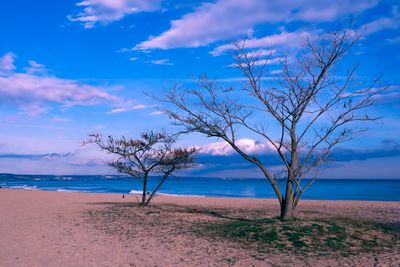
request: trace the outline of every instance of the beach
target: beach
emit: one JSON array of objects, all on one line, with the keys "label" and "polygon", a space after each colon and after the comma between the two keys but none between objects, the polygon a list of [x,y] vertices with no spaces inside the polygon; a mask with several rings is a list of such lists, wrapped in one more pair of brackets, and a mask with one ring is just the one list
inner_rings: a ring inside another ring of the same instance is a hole
[{"label": "beach", "polygon": [[[156,197],[149,208],[139,208],[136,204],[136,195],[106,194],[0,189],[0,266],[295,266],[400,266],[400,249],[397,245],[388,250],[380,251],[376,253],[360,253],[344,257],[332,255],[312,256],[300,256],[292,252],[266,253],[261,257],[251,248],[240,245],[230,240],[205,236],[196,232],[196,225],[209,222],[219,222],[245,217],[249,214],[263,218],[271,218],[278,214],[279,207],[277,201],[272,199],[192,197],[162,196]],[[298,208],[298,216],[305,219],[316,217],[333,218],[340,217],[377,223],[396,231],[400,230],[400,202],[348,201],[323,201],[303,200]]]}]

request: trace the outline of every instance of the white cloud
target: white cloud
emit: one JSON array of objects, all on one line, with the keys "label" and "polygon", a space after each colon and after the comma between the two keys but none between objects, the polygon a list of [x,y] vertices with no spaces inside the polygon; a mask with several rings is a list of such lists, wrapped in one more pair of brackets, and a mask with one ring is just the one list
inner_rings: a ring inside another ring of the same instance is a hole
[{"label": "white cloud", "polygon": [[[251,63],[255,66],[266,65],[282,64],[280,63],[285,62],[286,58],[284,57],[277,57],[275,58],[271,58],[256,60]],[[236,63],[233,63],[228,66],[230,67],[238,67],[240,66]],[[242,64],[243,67],[246,67],[244,66],[246,65]]]},{"label": "white cloud", "polygon": [[104,24],[119,20],[128,15],[136,13],[144,12],[148,12],[157,10],[161,8],[161,0],[84,0],[76,4],[79,7],[84,8],[81,12],[75,15],[69,15],[68,18],[69,20],[83,23],[85,28],[92,28],[98,23],[102,23]]},{"label": "white cloud", "polygon": [[168,59],[160,59],[158,60],[152,60],[148,61],[148,63],[158,65],[175,65]]},{"label": "white cloud", "polygon": [[400,44],[400,35],[399,37],[391,38],[386,39],[387,42],[391,44]]},{"label": "white cloud", "polygon": [[132,105],[133,104],[128,104],[123,107],[119,107],[111,110],[111,111],[106,112],[106,114],[112,114],[125,112],[133,110],[140,110],[153,107],[155,106],[150,106],[142,104]]},{"label": "white cloud", "polygon": [[135,61],[139,58],[136,57],[132,57],[131,56],[130,61]]},{"label": "white cloud", "polygon": [[128,48],[121,48],[115,51],[118,53],[127,53],[132,51],[132,49]]},{"label": "white cloud", "polygon": [[[249,49],[252,48],[278,47],[290,47],[288,48],[298,47],[304,45],[307,38],[312,39],[317,33],[317,31],[310,32],[306,31],[297,31],[295,32],[283,32],[276,34],[270,35],[260,38],[252,38],[245,41],[245,47]],[[229,43],[229,44],[220,45],[210,52],[213,56],[217,56],[229,50],[237,49],[233,44]],[[239,46],[243,44],[244,41],[239,42]]]},{"label": "white cloud", "polygon": [[51,121],[54,122],[66,122],[70,121],[70,119],[65,117],[61,117],[55,116],[51,118]]},{"label": "white cloud", "polygon": [[156,116],[164,114],[162,111],[153,111],[155,112],[151,112],[150,115],[152,116]]},{"label": "white cloud", "polygon": [[383,17],[365,24],[361,27],[361,30],[365,29],[365,34],[367,35],[384,30],[385,29],[396,29],[400,28],[400,14],[396,5],[392,10],[392,17]]},{"label": "white cloud", "polygon": [[263,23],[273,23],[296,21],[316,22],[325,21],[331,21],[337,18],[359,12],[374,6],[379,1],[375,0],[362,0],[358,1],[346,0],[337,1],[323,0],[319,1],[309,0],[301,0],[297,1],[287,0],[278,1],[240,0],[220,0],[210,3],[203,3],[194,11],[185,15],[181,18],[171,22],[170,29],[155,37],[151,37],[147,40],[136,45],[134,49],[142,50],[155,49],[166,49],[184,47],[197,47],[206,45],[217,41],[230,39],[247,34],[251,34],[255,25]]},{"label": "white cloud", "polygon": [[46,104],[52,103],[68,107],[76,105],[94,105],[106,102],[115,104],[124,102],[119,97],[112,95],[106,92],[107,88],[83,84],[73,80],[63,79],[56,77],[47,75],[37,75],[38,70],[42,74],[46,72],[43,65],[30,60],[31,67],[27,69],[27,72],[14,72],[14,56],[9,53],[0,58],[0,62],[6,62],[3,67],[7,72],[0,76],[0,98],[2,102],[9,104],[13,104],[19,107],[26,113],[33,116],[46,111]]},{"label": "white cloud", "polygon": [[4,55],[5,56],[0,57],[0,75],[5,75],[15,70],[16,68],[14,64],[14,62],[16,55],[11,52],[9,52]]},{"label": "white cloud", "polygon": [[149,106],[141,104],[140,104],[133,106],[134,111],[135,110],[139,110],[142,109],[149,108]]},{"label": "white cloud", "polygon": [[283,70],[279,69],[275,70],[273,70],[269,71],[270,74],[275,75],[283,73]]},{"label": "white cloud", "polygon": [[125,112],[131,109],[125,108],[114,108],[116,109],[112,109],[111,111],[106,112],[106,114],[113,114],[118,113]]},{"label": "white cloud", "polygon": [[[271,56],[277,53],[276,49],[267,49],[269,50],[264,49],[260,49],[258,50],[257,50],[246,52],[246,57],[249,58],[259,58],[265,56]],[[244,55],[238,55],[241,57]]]},{"label": "white cloud", "polygon": [[[252,139],[244,138],[246,139],[240,139],[236,141],[236,145],[246,153],[253,154],[258,154],[273,151],[273,146],[270,144],[258,142]],[[200,153],[206,154],[217,155],[231,155],[235,153],[233,149],[229,144],[224,141],[216,142],[204,146],[198,147]]]},{"label": "white cloud", "polygon": [[25,67],[25,71],[30,74],[36,74],[45,73],[46,71],[45,65],[37,63],[37,62],[33,60],[29,60],[28,63],[31,66],[26,68]]},{"label": "white cloud", "polygon": [[[113,159],[113,157],[101,151],[95,145],[89,145],[79,148],[77,143],[73,141],[56,138],[53,141],[54,145],[52,145],[48,139],[34,139],[42,151],[44,146],[46,152],[33,152],[32,154],[28,154],[26,151],[25,141],[20,146],[23,151],[21,155],[16,153],[20,149],[14,150],[8,155],[0,154],[1,159],[0,164],[0,168],[6,172],[12,173],[43,174],[53,174],[57,175],[74,174],[115,174],[115,171],[105,163]],[[57,147],[60,152],[49,151],[49,148],[53,149]],[[60,143],[67,148],[60,149]]]}]

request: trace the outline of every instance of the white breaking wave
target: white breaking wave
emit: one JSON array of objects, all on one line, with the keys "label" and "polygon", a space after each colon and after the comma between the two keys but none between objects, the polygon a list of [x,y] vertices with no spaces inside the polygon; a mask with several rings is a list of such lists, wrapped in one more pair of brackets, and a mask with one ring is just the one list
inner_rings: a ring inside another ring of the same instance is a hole
[{"label": "white breaking wave", "polygon": [[38,186],[33,186],[24,185],[20,186],[11,186],[8,188],[13,189],[17,189],[32,190],[40,190],[36,187]]},{"label": "white breaking wave", "polygon": [[139,195],[140,194],[141,196],[142,192],[143,191],[134,190],[132,190],[128,193],[130,194]]},{"label": "white breaking wave", "polygon": [[57,192],[85,192],[83,191],[74,190],[66,189],[57,189]]}]

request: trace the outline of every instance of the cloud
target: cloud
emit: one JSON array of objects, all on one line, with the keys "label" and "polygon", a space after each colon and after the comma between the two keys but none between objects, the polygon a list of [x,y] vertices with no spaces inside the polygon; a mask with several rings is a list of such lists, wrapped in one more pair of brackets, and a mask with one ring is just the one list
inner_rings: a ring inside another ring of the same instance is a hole
[{"label": "cloud", "polygon": [[140,110],[155,107],[155,105],[151,105],[137,104],[136,105],[128,104],[130,105],[126,105],[126,106],[113,109],[110,111],[106,112],[106,114],[112,114],[125,112],[133,110]]},{"label": "cloud", "polygon": [[148,63],[158,65],[175,65],[168,59],[160,59],[158,60],[152,60],[148,61]]},{"label": "cloud", "polygon": [[[286,32],[285,31],[280,33],[266,36],[261,38],[252,38],[245,41],[240,41],[239,46],[245,42],[244,46],[248,49],[252,48],[279,47],[291,48],[295,47],[299,47],[305,44],[307,38],[311,39],[317,35],[318,31],[314,31],[310,32],[306,31]],[[227,51],[237,49],[233,44],[229,43],[229,44],[220,45],[210,52],[214,56],[218,56]]]},{"label": "cloud", "polygon": [[[253,59],[258,58],[265,56],[271,56],[275,54],[276,54],[277,50],[275,49],[267,49],[269,50],[264,49],[261,49],[257,50],[246,52],[246,57],[249,58]],[[244,55],[240,54],[239,57],[244,57]]]},{"label": "cloud", "polygon": [[[266,65],[282,64],[281,63],[285,62],[286,58],[284,57],[278,57],[274,58],[271,58],[256,60],[251,63],[255,66]],[[243,64],[242,64],[233,63],[228,66],[233,67],[239,67],[239,65],[242,65],[244,68],[245,66],[244,62]]]},{"label": "cloud", "polygon": [[[343,148],[333,151],[332,158],[337,162],[332,162],[326,165],[322,168],[320,177],[325,178],[349,178],[348,174],[353,172],[362,166],[363,170],[362,174],[357,174],[354,178],[383,178],[398,177],[398,164],[396,165],[400,157],[400,144],[398,140],[383,140],[381,144],[371,149],[349,149]],[[202,167],[191,171],[191,175],[207,176],[230,177],[264,177],[259,169],[244,159],[230,148],[223,142],[215,142],[202,147],[198,147],[200,153],[197,157],[197,161]],[[249,149],[248,153],[256,154],[258,159],[262,162],[271,170],[280,170],[282,163],[277,156],[272,148],[261,143],[257,144],[254,140],[248,139],[245,143],[244,149]],[[386,170],[379,175],[379,171],[376,171],[376,167],[381,165],[388,162]],[[375,161],[376,164],[368,166]],[[338,171],[337,167],[341,168]]]},{"label": "cloud", "polygon": [[43,159],[50,160],[55,159],[69,157],[73,155],[74,154],[67,152],[69,153],[55,153],[35,154],[0,154],[0,158],[5,158],[24,159],[38,160]]},{"label": "cloud", "polygon": [[[336,161],[343,162],[355,160],[365,160],[377,158],[381,158],[396,157],[400,156],[400,142],[397,140],[387,139],[389,140],[383,140],[377,147],[370,149],[357,149],[337,148],[332,152],[331,157]],[[231,148],[231,146],[224,141],[217,142],[214,142],[203,146],[197,147],[201,157],[207,161],[216,163],[220,161],[223,164],[227,164],[229,161],[234,162],[236,161],[242,163],[247,161],[242,161],[240,156]],[[280,161],[275,155],[275,149],[271,144],[255,141],[256,140],[246,138],[237,140],[237,146],[247,153],[258,155],[261,160],[267,162],[272,165],[277,165]]]},{"label": "cloud", "polygon": [[[375,100],[376,100],[378,104],[383,105],[389,105],[393,106],[398,105],[400,104],[400,85],[392,85],[390,86],[389,86],[387,90],[386,90],[382,93],[375,96]],[[382,88],[378,88],[376,89],[380,89]]]},{"label": "cloud", "polygon": [[31,66],[26,68],[25,67],[25,71],[30,74],[38,74],[47,72],[45,65],[37,63],[37,62],[33,60],[29,60],[28,63]]},{"label": "cloud", "polygon": [[106,114],[113,114],[118,113],[125,112],[129,110],[130,110],[132,109],[124,108],[114,108],[116,109],[112,109],[111,111],[106,112]]},{"label": "cloud", "polygon": [[345,0],[338,2],[327,0],[316,1],[310,0],[291,1],[291,0],[276,1],[242,0],[220,0],[210,3],[203,3],[192,12],[185,15],[181,18],[171,22],[170,29],[155,37],[151,37],[135,46],[136,50],[163,49],[204,46],[217,41],[230,39],[247,34],[252,33],[255,25],[263,23],[269,23],[273,24],[283,22],[298,21],[313,22],[330,21],[343,16],[361,12],[376,5],[377,0],[363,0],[359,1]]},{"label": "cloud", "polygon": [[2,57],[0,57],[0,76],[2,75],[6,75],[10,73],[16,69],[14,62],[16,56],[12,52],[8,52]]},{"label": "cloud", "polygon": [[69,119],[70,118],[60,117],[55,116],[51,118],[51,121],[54,122],[66,122],[71,120]]},{"label": "cloud", "polygon": [[112,95],[106,92],[107,88],[89,85],[72,80],[59,78],[54,76],[44,75],[45,71],[44,65],[38,63],[34,61],[30,61],[30,68],[27,69],[28,72],[14,72],[15,68],[14,63],[14,55],[9,53],[0,58],[0,62],[5,62],[3,69],[7,70],[6,74],[3,70],[3,74],[0,78],[0,98],[3,103],[16,105],[27,114],[34,116],[47,110],[45,104],[58,104],[64,107],[69,107],[77,105],[97,105],[105,102],[114,104],[124,102],[119,97]]},{"label": "cloud", "polygon": [[383,17],[372,21],[363,25],[360,30],[366,29],[365,30],[365,35],[369,35],[386,29],[398,29],[400,26],[400,14],[396,5],[392,10],[392,17]]},{"label": "cloud", "polygon": [[[101,151],[94,145],[89,145],[78,147],[76,143],[71,140],[66,143],[59,139],[50,141],[57,145],[61,143],[63,147],[56,152],[49,152],[48,148],[53,149],[58,146],[48,144],[49,140],[38,139],[38,142],[27,142],[17,144],[12,142],[13,146],[5,149],[12,152],[0,151],[0,167],[3,172],[18,173],[43,174],[102,174],[115,173],[112,169],[106,166],[106,162],[111,161],[113,157]],[[337,162],[331,163],[322,169],[321,178],[348,178],[348,174],[363,167],[362,175],[357,173],[356,178],[379,178],[398,177],[398,163],[400,156],[400,144],[398,140],[384,140],[380,145],[370,149],[338,149],[334,151],[333,157]],[[227,145],[222,142],[216,142],[202,147],[205,151],[200,150],[197,161],[203,167],[188,171],[189,175],[233,177],[263,177],[261,172],[252,164],[230,149],[226,149]],[[242,139],[237,142],[245,151],[256,155],[271,170],[279,170],[281,163],[270,146],[250,139]],[[387,168],[383,171],[376,170],[385,163]],[[37,147],[27,149],[25,145]],[[18,150],[13,147],[20,146]],[[376,164],[371,165],[374,161]]]},{"label": "cloud", "polygon": [[[4,172],[10,173],[43,174],[53,174],[58,175],[75,174],[79,175],[86,174],[91,174],[95,175],[104,174],[113,174],[117,173],[113,169],[106,165],[106,162],[111,161],[113,157],[101,151],[95,146],[86,146],[74,149],[72,152],[36,153],[29,154],[27,153],[0,153],[0,169]],[[75,146],[70,145],[70,148]]]},{"label": "cloud", "polygon": [[279,69],[275,70],[273,70],[269,71],[269,74],[274,75],[280,74],[283,73],[283,70]]},{"label": "cloud", "polygon": [[387,42],[391,44],[400,44],[400,37],[396,37],[394,38],[390,38],[386,39]]},{"label": "cloud", "polygon": [[[258,154],[266,152],[269,152],[273,150],[273,146],[269,144],[258,142],[252,139],[244,138],[246,139],[240,139],[236,141],[237,146],[247,153],[254,154]],[[229,144],[224,141],[214,142],[204,146],[198,147],[200,153],[220,156],[223,155],[231,155],[236,153]]]},{"label": "cloud", "polygon": [[400,143],[396,140],[387,139],[389,140],[383,140],[379,146],[372,149],[351,149],[339,148],[333,151],[332,157],[337,161],[365,160],[369,159],[378,158],[396,157],[400,156]]},{"label": "cloud", "polygon": [[153,111],[155,112],[151,112],[150,115],[152,116],[156,116],[164,114],[162,111]]},{"label": "cloud", "polygon": [[74,21],[81,22],[85,28],[93,28],[98,23],[106,24],[115,21],[119,20],[128,15],[136,13],[144,12],[148,12],[157,10],[161,8],[161,0],[84,0],[76,4],[79,7],[84,9],[76,15],[69,15],[68,18],[69,20]]},{"label": "cloud", "polygon": [[137,104],[139,105],[135,105],[132,107],[134,110],[138,110],[148,108],[152,106],[142,105],[144,104]]}]

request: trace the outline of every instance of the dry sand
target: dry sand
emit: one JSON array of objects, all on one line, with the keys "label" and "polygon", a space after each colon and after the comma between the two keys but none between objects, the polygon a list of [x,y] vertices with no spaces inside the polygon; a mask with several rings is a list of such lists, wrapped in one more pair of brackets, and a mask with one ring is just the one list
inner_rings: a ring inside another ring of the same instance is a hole
[{"label": "dry sand", "polygon": [[[260,216],[277,216],[278,206],[276,201],[265,199],[206,198],[202,197],[157,197],[150,209],[139,209],[131,204],[136,201],[134,196],[128,196],[123,199],[121,194],[97,194],[54,192],[0,189],[0,266],[400,266],[399,249],[378,254],[364,254],[346,257],[301,257],[288,253],[275,253],[258,260],[253,252],[228,240],[215,240],[203,237],[193,232],[193,227],[196,223],[217,220],[216,214],[204,212],[213,209],[231,209],[243,214],[247,211],[258,212]],[[314,201],[303,201],[299,209],[299,216],[342,216],[384,223],[393,227],[399,227],[400,219],[400,202]]]}]

